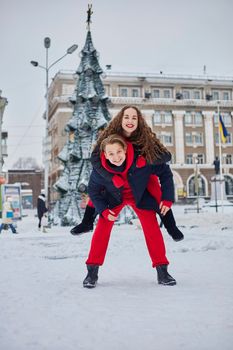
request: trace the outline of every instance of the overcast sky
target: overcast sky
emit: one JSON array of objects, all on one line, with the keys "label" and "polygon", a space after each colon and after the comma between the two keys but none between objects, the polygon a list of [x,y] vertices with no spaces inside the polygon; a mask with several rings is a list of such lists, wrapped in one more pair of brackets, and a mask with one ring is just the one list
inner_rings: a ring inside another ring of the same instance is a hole
[{"label": "overcast sky", "polygon": [[[142,1],[126,0],[94,0],[91,30],[94,45],[100,55],[100,65],[104,68],[106,64],[112,64],[112,71],[151,72],[157,72],[161,70],[165,73],[202,74],[204,65],[206,65],[208,75],[233,76],[233,27],[232,22],[233,0],[146,0]],[[1,96],[7,97],[9,103],[5,109],[3,129],[8,131],[8,157],[5,163],[6,168],[10,168],[19,157],[32,156],[36,157],[39,163],[42,164],[42,139],[45,128],[45,123],[41,116],[44,110],[45,102],[44,96],[45,90],[45,71],[30,65],[30,60],[37,60],[41,65],[45,65],[45,49],[43,43],[44,37],[48,36],[52,39],[49,51],[50,64],[63,55],[68,47],[75,43],[79,45],[78,50],[72,55],[66,57],[50,70],[50,78],[54,76],[58,70],[63,69],[75,70],[80,62],[79,53],[83,47],[86,35],[86,17],[87,5],[90,1],[78,0],[0,0],[0,88],[3,92]]]}]

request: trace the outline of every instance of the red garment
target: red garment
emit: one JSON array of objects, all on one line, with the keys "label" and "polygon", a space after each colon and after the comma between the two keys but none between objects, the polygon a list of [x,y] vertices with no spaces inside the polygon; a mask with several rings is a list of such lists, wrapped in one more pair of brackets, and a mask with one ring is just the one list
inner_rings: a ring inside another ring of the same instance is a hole
[{"label": "red garment", "polygon": [[87,205],[93,208],[94,208],[94,205],[92,201],[90,200],[92,199],[89,199]]},{"label": "red garment", "polygon": [[147,185],[147,188],[150,193],[156,200],[158,204],[160,204],[162,196],[162,193],[160,184],[157,176],[155,175],[151,175],[149,181]]},{"label": "red garment", "polygon": [[[155,211],[151,210],[146,210],[137,208],[133,199],[131,200],[128,199],[123,201],[120,205],[112,209],[117,216],[125,205],[130,205],[137,215],[141,223],[143,230],[145,238],[148,251],[152,261],[152,267],[165,264],[166,265],[170,263],[166,257],[166,252],[163,237],[157,221]],[[104,261],[114,221],[110,221],[100,216],[92,238],[91,246],[88,258],[86,262],[87,265],[102,265]]]},{"label": "red garment", "polygon": [[[132,191],[127,180],[127,172],[133,161],[133,148],[131,144],[128,144],[125,170],[119,173],[110,168],[103,153],[101,156],[102,165],[110,172],[120,174],[125,181],[122,195],[123,201],[120,205],[112,209],[111,209],[117,217],[123,207],[127,205],[131,206],[137,215],[141,223],[143,230],[149,254],[151,258],[153,267],[165,264],[165,265],[169,264],[167,259],[163,237],[156,218],[156,214],[154,210],[146,210],[137,208],[135,202]],[[92,238],[91,246],[88,258],[86,262],[87,265],[102,265],[104,261],[112,228],[114,224],[114,221],[110,221],[104,217],[100,216]]]},{"label": "red garment", "polygon": [[[162,199],[162,193],[160,184],[157,176],[155,175],[151,175],[148,183],[147,188],[150,193],[156,200],[158,204],[160,204]],[[163,204],[171,209],[172,203],[171,201],[163,200]]]},{"label": "red garment", "polygon": [[114,175],[112,179],[112,181],[114,185],[116,188],[120,188],[120,187],[124,186],[124,180],[118,175]]}]

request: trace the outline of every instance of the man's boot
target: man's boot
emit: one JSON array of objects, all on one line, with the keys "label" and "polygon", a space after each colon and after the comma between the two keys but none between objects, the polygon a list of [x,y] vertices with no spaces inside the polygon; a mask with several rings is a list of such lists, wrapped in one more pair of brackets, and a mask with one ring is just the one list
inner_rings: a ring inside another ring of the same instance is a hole
[{"label": "man's boot", "polygon": [[95,208],[87,205],[85,211],[84,216],[82,222],[78,225],[71,229],[70,233],[73,235],[79,235],[86,232],[93,230],[93,226],[96,216],[95,212]]},{"label": "man's boot", "polygon": [[98,278],[98,272],[99,266],[97,265],[87,265],[88,274],[87,275],[83,282],[83,287],[88,288],[92,288],[96,287],[96,285]]},{"label": "man's boot", "polygon": [[167,271],[167,265],[158,265],[160,266],[156,266],[158,281],[159,284],[165,285],[169,285],[171,286],[176,285],[176,281]]},{"label": "man's boot", "polygon": [[163,216],[162,215],[160,216],[163,224],[166,229],[168,233],[173,239],[175,241],[180,241],[184,239],[184,235],[183,234],[178,228],[176,225],[176,222],[171,209],[167,212],[167,214]]}]

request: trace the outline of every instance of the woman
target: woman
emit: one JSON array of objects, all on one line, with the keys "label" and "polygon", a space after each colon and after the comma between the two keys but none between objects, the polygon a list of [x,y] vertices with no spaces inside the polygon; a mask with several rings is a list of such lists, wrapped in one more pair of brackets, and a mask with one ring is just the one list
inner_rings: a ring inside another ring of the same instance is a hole
[{"label": "woman", "polygon": [[[141,158],[141,162],[146,162],[150,164],[157,164],[170,161],[171,156],[167,149],[163,146],[146,122],[138,108],[134,106],[124,106],[120,111],[110,122],[101,134],[97,141],[97,144],[92,154],[91,161],[94,169],[108,181],[112,181],[116,187],[121,187],[121,178],[108,173],[103,168],[100,161],[100,156],[99,147],[103,139],[112,134],[117,134],[124,137],[127,141],[132,143],[135,151]],[[153,196],[155,197],[161,208],[158,211],[163,224],[174,241],[179,241],[184,238],[183,234],[176,225],[172,210],[166,210],[166,213],[162,208],[161,199],[161,190],[160,185],[156,176],[152,176],[148,184],[148,189]],[[93,225],[96,215],[96,211],[90,200],[86,208],[82,222],[71,230],[71,234],[78,235],[93,229]]]}]

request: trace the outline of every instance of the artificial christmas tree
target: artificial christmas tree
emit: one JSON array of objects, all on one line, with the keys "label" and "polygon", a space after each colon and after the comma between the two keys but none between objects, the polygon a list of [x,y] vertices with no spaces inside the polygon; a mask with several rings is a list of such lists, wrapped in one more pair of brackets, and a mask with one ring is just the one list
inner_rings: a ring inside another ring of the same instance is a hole
[{"label": "artificial christmas tree", "polygon": [[93,146],[98,136],[99,131],[106,126],[110,118],[107,106],[108,98],[105,94],[104,88],[100,77],[103,72],[98,61],[98,54],[93,45],[90,28],[90,24],[91,7],[88,8],[88,28],[86,40],[84,47],[81,52],[81,61],[76,73],[78,76],[77,83],[74,95],[70,100],[74,108],[72,116],[65,127],[68,134],[68,140],[58,157],[64,163],[64,169],[62,174],[53,187],[60,193],[60,198],[57,202],[53,211],[52,220],[54,224],[69,225],[75,225],[82,217],[84,208],[81,208],[82,199],[83,194],[86,190],[86,188],[92,168],[90,161],[91,154]]}]

